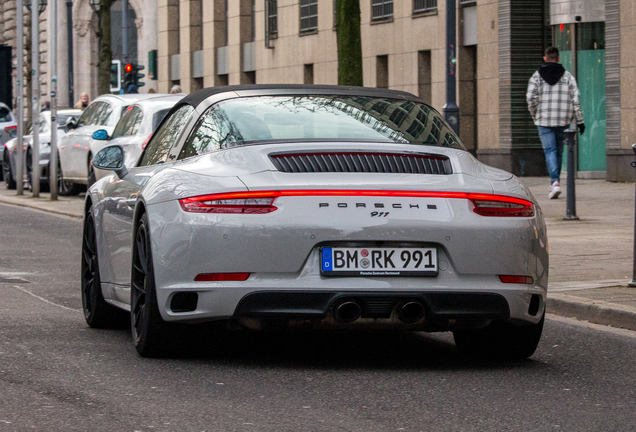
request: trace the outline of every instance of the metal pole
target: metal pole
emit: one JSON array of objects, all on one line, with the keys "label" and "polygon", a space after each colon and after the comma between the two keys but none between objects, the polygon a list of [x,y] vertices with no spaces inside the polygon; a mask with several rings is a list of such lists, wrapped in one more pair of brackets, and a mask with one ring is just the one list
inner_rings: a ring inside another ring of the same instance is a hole
[{"label": "metal pole", "polygon": [[444,118],[450,125],[456,134],[459,135],[459,108],[456,103],[456,0],[447,0],[446,5],[446,45],[447,62],[446,69],[447,73],[446,80],[446,103],[443,108]]},{"label": "metal pole", "polygon": [[[39,107],[40,103],[40,89],[39,80],[40,76],[39,69],[39,21],[38,0],[31,0],[32,29],[32,100],[32,166],[32,175],[31,179],[32,189],[32,196],[35,198],[39,197],[40,184],[39,161],[39,128],[37,123],[40,111]],[[22,179],[17,180],[22,182]]]},{"label": "metal pole", "polygon": [[[49,53],[50,63],[51,86],[50,97],[51,130],[50,147],[50,164],[48,172],[49,174],[50,199],[54,201],[58,199],[57,182],[57,91],[57,0],[52,0],[50,7],[49,33],[50,43]],[[39,170],[39,164],[33,163],[37,165]]]},{"label": "metal pole", "polygon": [[[17,105],[17,174],[17,179],[22,179],[24,175],[23,167],[24,163],[23,147],[24,121],[24,56],[24,31],[23,0],[17,0],[17,12],[16,16],[17,30],[16,34],[17,40],[16,54],[17,58],[17,66],[16,70],[17,80],[17,92],[18,96]],[[23,182],[19,180],[17,183],[17,195],[24,195]]]},{"label": "metal pole", "polygon": [[128,46],[128,39],[127,41],[128,33],[128,23],[127,16],[128,0],[122,0],[122,56],[125,64],[129,63]]},{"label": "metal pole", "polygon": [[[633,276],[632,280],[628,285],[631,287],[636,287],[636,217],[635,215],[634,232],[634,241],[633,268]],[[632,147],[632,148],[636,156],[636,145],[635,143]],[[632,161],[631,164],[632,167],[636,168],[636,161]]]},{"label": "metal pole", "polygon": [[68,77],[69,99],[69,107],[74,107],[74,81],[73,74],[74,76],[73,67],[73,36],[72,15],[72,0],[66,0],[67,10],[67,37],[68,59]]},{"label": "metal pole", "polygon": [[576,178],[575,158],[576,138],[576,131],[569,129],[565,131],[565,140],[568,148],[567,155],[567,186],[566,209],[566,213],[565,220],[580,220],[576,214],[575,178]]}]

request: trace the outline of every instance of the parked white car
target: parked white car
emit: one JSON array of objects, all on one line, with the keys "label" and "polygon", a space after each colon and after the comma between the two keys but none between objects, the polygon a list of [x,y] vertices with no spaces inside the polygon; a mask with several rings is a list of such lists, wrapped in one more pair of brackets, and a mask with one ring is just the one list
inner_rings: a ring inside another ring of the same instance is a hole
[{"label": "parked white car", "polygon": [[104,141],[97,141],[92,139],[92,134],[99,129],[105,129],[108,134],[112,133],[121,116],[129,106],[140,100],[168,96],[164,94],[138,94],[112,95],[108,94],[96,98],[85,110],[77,122],[71,122],[67,125],[71,131],[59,142],[60,179],[65,188],[58,191],[62,195],[74,195],[84,190],[95,182],[96,178],[91,162],[93,155],[104,146]]}]

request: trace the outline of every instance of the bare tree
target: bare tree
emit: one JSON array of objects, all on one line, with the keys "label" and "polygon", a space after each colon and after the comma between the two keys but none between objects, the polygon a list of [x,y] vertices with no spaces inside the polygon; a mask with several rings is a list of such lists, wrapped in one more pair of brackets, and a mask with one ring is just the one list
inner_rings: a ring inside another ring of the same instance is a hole
[{"label": "bare tree", "polygon": [[97,32],[97,36],[99,41],[98,80],[98,94],[104,94],[110,93],[110,78],[112,58],[111,37],[111,7],[115,0],[100,0],[100,8],[98,12],[99,22],[99,28]]},{"label": "bare tree", "polygon": [[360,24],[360,0],[336,0],[337,29],[338,69],[338,85],[363,86],[362,50]]}]

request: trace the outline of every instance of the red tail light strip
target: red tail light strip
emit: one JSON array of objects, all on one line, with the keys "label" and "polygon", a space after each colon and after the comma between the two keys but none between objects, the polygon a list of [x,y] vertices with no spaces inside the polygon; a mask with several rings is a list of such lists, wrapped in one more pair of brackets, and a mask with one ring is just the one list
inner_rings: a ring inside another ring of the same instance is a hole
[{"label": "red tail light strip", "polygon": [[[259,191],[235,192],[207,195],[181,199],[180,203],[184,211],[190,212],[215,213],[268,213],[277,209],[273,204],[274,200],[279,197],[296,196],[353,196],[386,197],[441,198],[470,200],[474,206],[473,212],[485,216],[534,217],[534,207],[532,202],[523,199],[501,195],[476,193],[433,191],[342,190],[322,189],[300,190]],[[265,206],[262,199],[272,199]],[[246,201],[255,200],[253,204]]]}]

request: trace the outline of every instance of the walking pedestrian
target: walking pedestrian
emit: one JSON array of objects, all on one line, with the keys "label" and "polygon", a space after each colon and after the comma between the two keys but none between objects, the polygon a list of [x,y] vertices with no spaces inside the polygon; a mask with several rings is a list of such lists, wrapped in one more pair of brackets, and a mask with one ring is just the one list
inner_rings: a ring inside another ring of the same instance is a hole
[{"label": "walking pedestrian", "polygon": [[544,63],[532,76],[529,81],[526,98],[529,110],[536,125],[545,155],[547,167],[550,175],[550,185],[548,197],[555,200],[561,194],[560,179],[564,141],[564,132],[575,119],[580,134],[584,133],[585,129],[576,80],[560,63],[559,50],[555,47],[550,47],[545,52]]}]

